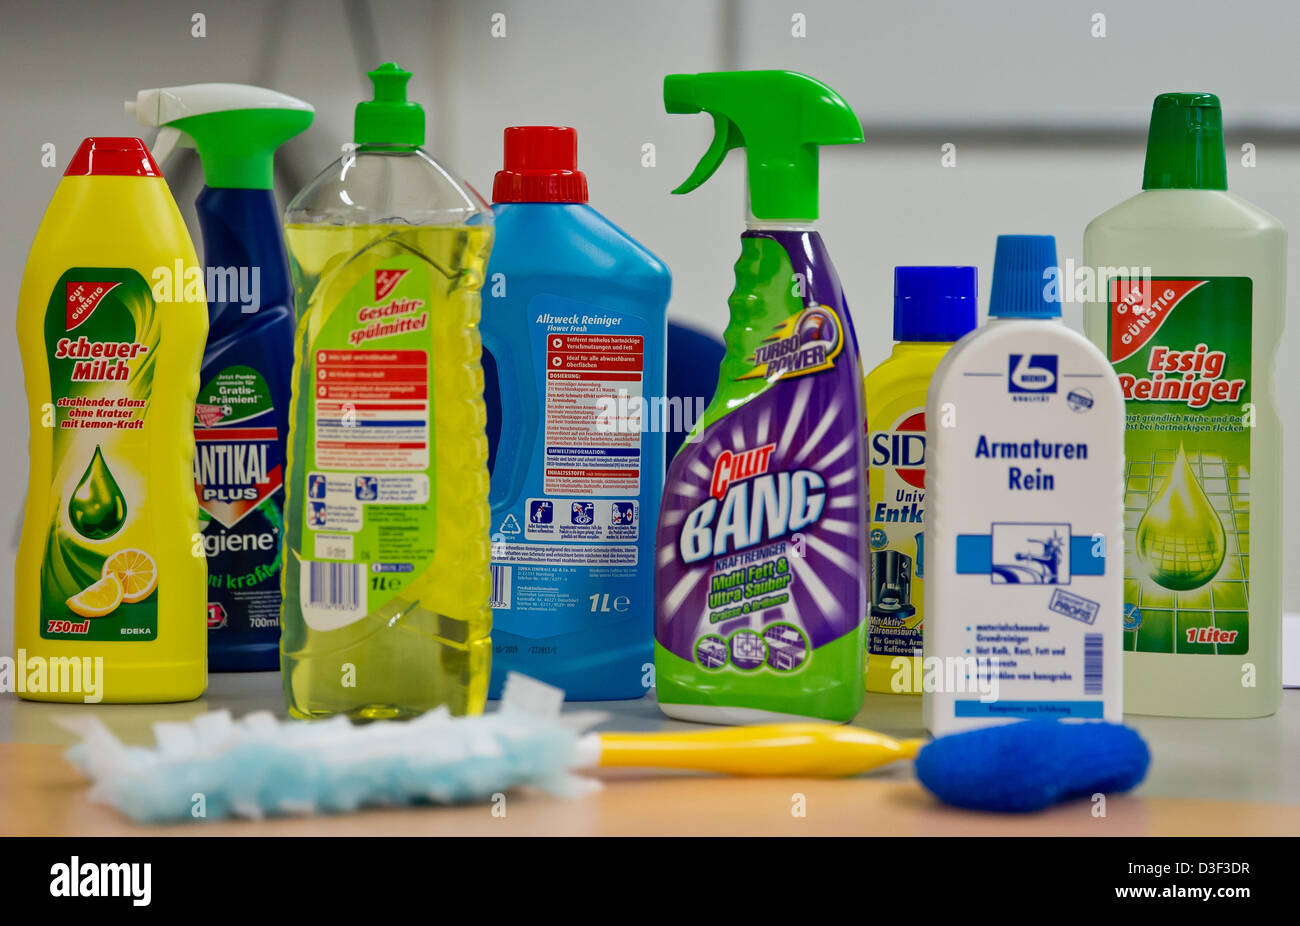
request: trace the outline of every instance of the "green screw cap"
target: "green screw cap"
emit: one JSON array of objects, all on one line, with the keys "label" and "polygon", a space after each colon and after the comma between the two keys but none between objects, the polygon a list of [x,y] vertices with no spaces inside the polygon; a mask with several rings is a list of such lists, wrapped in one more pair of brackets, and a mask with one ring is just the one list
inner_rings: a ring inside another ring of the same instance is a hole
[{"label": "green screw cap", "polygon": [[395,63],[388,62],[367,73],[374,86],[374,100],[359,103],[356,107],[354,121],[354,141],[359,147],[419,147],[425,141],[425,115],[421,105],[406,100],[406,86],[412,74]]},{"label": "green screw cap", "polygon": [[1154,101],[1149,131],[1143,182],[1143,189],[1186,189],[1227,190],[1226,158],[1220,101],[1213,93],[1195,93],[1166,93],[1158,95]]}]

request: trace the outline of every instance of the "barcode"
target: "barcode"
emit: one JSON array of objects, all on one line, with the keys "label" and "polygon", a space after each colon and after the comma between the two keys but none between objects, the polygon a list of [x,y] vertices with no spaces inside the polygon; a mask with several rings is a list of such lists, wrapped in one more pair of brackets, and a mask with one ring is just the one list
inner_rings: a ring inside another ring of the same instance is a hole
[{"label": "barcode", "polygon": [[1100,634],[1085,634],[1084,639],[1084,664],[1083,668],[1084,682],[1084,694],[1099,695],[1103,693],[1103,644],[1104,636]]},{"label": "barcode", "polygon": [[361,595],[365,585],[364,564],[324,562],[308,562],[308,604],[314,607],[332,610],[357,611],[361,604]]},{"label": "barcode", "polygon": [[490,565],[491,581],[491,598],[489,604],[490,608],[506,610],[511,608],[512,566]]}]

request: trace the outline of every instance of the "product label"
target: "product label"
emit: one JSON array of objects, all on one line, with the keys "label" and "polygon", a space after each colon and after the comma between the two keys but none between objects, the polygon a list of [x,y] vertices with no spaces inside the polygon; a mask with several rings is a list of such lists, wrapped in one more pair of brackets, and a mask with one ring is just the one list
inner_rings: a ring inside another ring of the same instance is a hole
[{"label": "product label", "polygon": [[[672,699],[848,719],[860,704],[866,564],[866,462],[861,370],[843,298],[818,236],[806,232],[747,232],[737,269],[737,293],[763,293],[754,310],[773,320],[738,336],[732,329],[716,404],[729,407],[675,456],[665,489],[657,537],[656,639],[660,696]],[[789,279],[811,280],[808,287],[790,287]]]},{"label": "product label", "polygon": [[[925,657],[911,686],[926,693],[927,726],[936,734],[1000,719],[1071,718],[1119,720],[1121,713],[1121,520],[1120,497],[1122,397],[1099,352],[1053,325],[1037,321],[999,338],[976,339],[963,347],[931,390],[927,411],[926,475],[930,491],[925,557],[931,575],[925,598],[930,612],[923,643]],[[901,661],[901,671],[918,669]]]},{"label": "product label", "polygon": [[749,359],[753,368],[738,377],[739,380],[760,379],[771,382],[781,379],[790,379],[813,374],[832,368],[843,347],[843,330],[836,312],[830,306],[812,305],[791,316],[776,328],[775,332],[756,347]]},{"label": "product label", "polygon": [[[748,447],[722,450],[714,457],[707,482],[708,495],[687,512],[677,537],[676,552],[687,569],[703,570],[704,617],[694,642],[693,659],[705,669],[797,671],[812,658],[812,644],[796,613],[795,595],[808,596],[822,583],[805,560],[809,533],[832,514],[827,501],[846,494],[828,489],[826,477],[814,468],[800,465],[785,446],[778,454],[778,441],[756,442]],[[833,551],[821,550],[816,556],[827,555],[833,564]],[[753,618],[764,616],[756,627]]]},{"label": "product label", "polygon": [[[641,443],[644,366],[644,335],[630,332],[640,326],[606,313],[558,315],[541,310],[534,321],[539,333],[545,331],[545,492],[636,496],[641,472]],[[601,400],[615,400],[613,415],[599,415]],[[587,328],[586,333],[574,333],[573,327]]]},{"label": "product label", "polygon": [[1250,399],[1252,380],[1252,281],[1243,277],[1116,279],[1109,282],[1108,352],[1123,389],[1127,409],[1125,493],[1125,649],[1142,652],[1235,655],[1249,652]]},{"label": "product label", "polygon": [[429,567],[435,550],[436,536],[432,367],[428,349],[432,290],[428,266],[416,257],[387,259],[363,279],[342,299],[314,341],[309,359],[314,394],[298,400],[312,403],[304,454],[305,494],[300,597],[303,617],[312,630],[333,630],[354,622],[386,604]]},{"label": "product label", "polygon": [[925,466],[925,408],[911,407],[898,414],[887,429],[871,431],[868,438],[870,507],[870,602],[867,651],[870,655],[893,657],[922,656],[922,615],[924,560]]},{"label": "product label", "polygon": [[[522,497],[513,507],[494,510],[492,572],[494,626],[508,633],[539,639],[648,617],[641,592],[652,579],[649,557],[650,532],[642,529],[643,512],[654,514],[662,481],[662,434],[651,418],[655,394],[663,391],[662,377],[648,357],[647,339],[656,335],[642,318],[546,293],[530,299],[527,306],[528,335],[540,398],[540,458],[524,480]],[[503,433],[496,467],[516,451]],[[556,649],[539,646],[530,648],[530,657],[561,655]],[[515,642],[497,642],[498,655],[516,655]]]},{"label": "product label", "polygon": [[157,568],[149,542],[148,518],[160,516],[145,496],[143,466],[148,454],[148,412],[160,339],[160,323],[150,287],[137,271],[120,268],[74,268],[64,273],[51,294],[45,318],[45,342],[50,375],[51,403],[45,421],[53,430],[53,482],[50,488],[51,520],[41,573],[40,635],[47,639],[150,641],[157,638]]},{"label": "product label", "polygon": [[200,507],[200,528],[208,562],[208,628],[212,631],[261,629],[279,627],[280,590],[279,581],[283,496],[283,463],[272,397],[263,376],[248,366],[231,366],[213,375],[199,390],[195,412],[195,487]]}]

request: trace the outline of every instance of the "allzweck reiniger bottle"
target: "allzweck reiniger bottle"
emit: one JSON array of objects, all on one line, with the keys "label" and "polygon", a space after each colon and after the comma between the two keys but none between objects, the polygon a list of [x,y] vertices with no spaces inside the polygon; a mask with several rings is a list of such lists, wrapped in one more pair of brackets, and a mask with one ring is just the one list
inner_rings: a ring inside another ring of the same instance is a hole
[{"label": "allzweck reiniger bottle", "polygon": [[285,518],[287,534],[283,583],[282,673],[289,711],[300,718],[342,713],[365,719],[409,716],[443,704],[458,713],[479,713],[486,700],[490,662],[489,485],[479,334],[480,290],[492,239],[492,213],[482,198],[424,151],[424,110],[404,98],[409,72],[388,63],[371,72],[376,99],[356,106],[355,149],[320,174],[288,205],[284,231],[297,292],[297,322]]},{"label": "allzweck reiniger bottle", "polygon": [[505,166],[496,176],[493,193],[496,235],[481,328],[485,353],[485,373],[499,383],[501,431],[492,471],[494,652],[491,695],[499,698],[508,672],[518,671],[563,689],[568,700],[643,698],[650,679],[654,587],[653,528],[663,486],[664,431],[671,422],[666,396],[665,347],[670,274],[662,262],[588,204],[586,176],[577,169],[577,132],[564,126],[518,126],[505,129]]},{"label": "allzweck reiniger bottle", "polygon": [[1096,274],[1097,300],[1085,307],[1085,328],[1118,373],[1127,409],[1125,488],[1125,712],[1196,717],[1252,717],[1273,714],[1281,703],[1282,439],[1274,388],[1275,355],[1282,333],[1285,308],[1286,231],[1274,217],[1228,191],[1220,101],[1210,93],[1165,93],[1153,103],[1142,191],[1090,222],[1084,236],[1084,265]]}]

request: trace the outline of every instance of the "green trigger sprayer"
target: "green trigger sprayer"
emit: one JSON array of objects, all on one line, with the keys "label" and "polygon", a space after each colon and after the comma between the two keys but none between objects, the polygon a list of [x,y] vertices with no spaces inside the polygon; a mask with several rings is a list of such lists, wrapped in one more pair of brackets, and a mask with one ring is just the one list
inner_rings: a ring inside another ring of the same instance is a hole
[{"label": "green trigger sprayer", "polygon": [[808,717],[848,722],[863,704],[863,682],[867,511],[862,380],[853,328],[841,286],[814,222],[818,218],[819,146],[861,142],[861,126],[848,104],[824,83],[791,71],[756,71],[667,76],[663,84],[668,113],[710,113],[715,127],[714,141],[678,193],[693,191],[713,175],[730,149],[745,148],[748,172],[748,227],[741,237],[724,355],[713,399],[670,465],[658,524],[655,622],[657,695],[661,710],[675,718],[714,723],[749,723]]},{"label": "green trigger sprayer", "polygon": [[819,147],[823,145],[852,144],[864,141],[859,120],[841,96],[820,81],[792,71],[748,71],[668,75],[663,85],[666,110],[673,114],[710,113],[716,129],[712,143],[687,180],[672,192],[683,195],[699,187],[715,173],[730,149],[745,148],[751,216],[760,220],[812,221],[818,217]]}]

